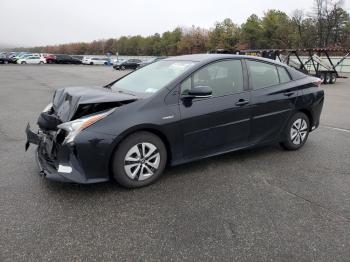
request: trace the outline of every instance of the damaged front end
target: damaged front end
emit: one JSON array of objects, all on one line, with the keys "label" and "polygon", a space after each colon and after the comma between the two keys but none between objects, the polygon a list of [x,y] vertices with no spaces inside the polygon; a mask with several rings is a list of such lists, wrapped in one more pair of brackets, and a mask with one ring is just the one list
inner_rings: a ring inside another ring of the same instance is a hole
[{"label": "damaged front end", "polygon": [[[89,183],[94,183],[108,180],[107,177],[99,177],[98,170],[93,174],[95,170],[89,170],[90,176],[86,176],[86,169],[80,158],[86,153],[81,150],[96,152],[102,161],[103,157],[101,152],[106,152],[101,148],[108,145],[114,138],[108,135],[102,135],[100,144],[88,143],[85,141],[96,141],[96,135],[84,130],[96,122],[101,120],[114,112],[115,109],[123,105],[136,101],[134,96],[122,94],[123,95],[116,94],[104,89],[74,88],[57,89],[54,96],[53,103],[47,106],[40,115],[37,122],[39,128],[36,133],[31,130],[28,123],[26,130],[27,141],[25,147],[26,151],[31,144],[37,145],[36,156],[39,168],[41,174],[53,180],[57,180],[66,182]],[[81,133],[82,138],[75,142],[76,136]]]},{"label": "damaged front end", "polygon": [[[60,132],[47,131],[45,132],[39,129],[37,133],[31,132],[29,122],[26,129],[27,141],[25,146],[26,152],[31,144],[34,144],[38,146],[36,150],[36,159],[40,170],[40,174],[54,180],[65,182],[72,181],[69,179],[67,179],[59,173],[64,165],[62,164],[65,157],[59,157],[59,152],[62,152],[62,143],[59,142]],[[68,167],[65,172],[69,171],[70,174],[72,170],[70,163]],[[66,162],[70,162],[68,158]]]}]

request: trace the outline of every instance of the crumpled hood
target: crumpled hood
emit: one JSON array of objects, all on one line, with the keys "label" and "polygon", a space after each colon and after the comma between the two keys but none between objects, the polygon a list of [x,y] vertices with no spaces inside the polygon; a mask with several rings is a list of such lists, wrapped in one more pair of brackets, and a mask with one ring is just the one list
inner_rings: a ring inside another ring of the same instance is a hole
[{"label": "crumpled hood", "polygon": [[[137,100],[137,97],[127,94],[114,92],[109,89],[100,87],[69,87],[67,88],[63,88],[57,89],[54,95],[53,102],[53,108],[56,114],[62,122],[66,122],[71,120],[74,116],[81,105],[91,105],[108,103],[119,102],[123,104],[129,103]],[[119,105],[113,106],[115,107]]]}]

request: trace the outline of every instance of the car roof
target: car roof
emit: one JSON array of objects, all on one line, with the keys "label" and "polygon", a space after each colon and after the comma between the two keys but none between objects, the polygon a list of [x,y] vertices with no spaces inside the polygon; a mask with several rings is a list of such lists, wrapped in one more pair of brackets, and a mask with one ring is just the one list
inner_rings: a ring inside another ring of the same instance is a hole
[{"label": "car roof", "polygon": [[242,58],[258,60],[266,62],[274,63],[282,66],[287,67],[287,65],[275,60],[269,59],[267,58],[263,58],[255,56],[242,55],[230,54],[193,54],[189,55],[184,55],[172,57],[168,57],[162,61],[191,61],[205,63],[205,62],[209,62],[221,59],[238,58]]}]

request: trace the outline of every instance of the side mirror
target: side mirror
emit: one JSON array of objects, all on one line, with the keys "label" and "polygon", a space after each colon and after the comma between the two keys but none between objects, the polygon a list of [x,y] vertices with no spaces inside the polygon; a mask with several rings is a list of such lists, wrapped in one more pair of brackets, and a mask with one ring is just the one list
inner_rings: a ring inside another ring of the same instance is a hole
[{"label": "side mirror", "polygon": [[195,86],[195,87],[189,90],[187,94],[181,96],[184,98],[207,98],[212,96],[212,88],[208,86]]}]

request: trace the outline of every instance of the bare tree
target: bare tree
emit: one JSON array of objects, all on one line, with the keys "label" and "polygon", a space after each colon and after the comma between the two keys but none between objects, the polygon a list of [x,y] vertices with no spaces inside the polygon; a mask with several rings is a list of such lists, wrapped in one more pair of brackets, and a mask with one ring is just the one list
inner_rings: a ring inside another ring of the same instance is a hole
[{"label": "bare tree", "polygon": [[296,27],[297,28],[298,40],[298,46],[299,48],[302,47],[302,43],[303,44],[301,40],[303,39],[303,23],[305,16],[304,11],[300,9],[297,9],[293,11],[292,16],[292,21]]},{"label": "bare tree", "polygon": [[314,17],[317,23],[318,43],[320,47],[326,47],[330,44],[331,36],[334,30],[339,29],[341,19],[340,10],[344,10],[341,8],[343,5],[343,0],[315,0],[314,5]]}]

